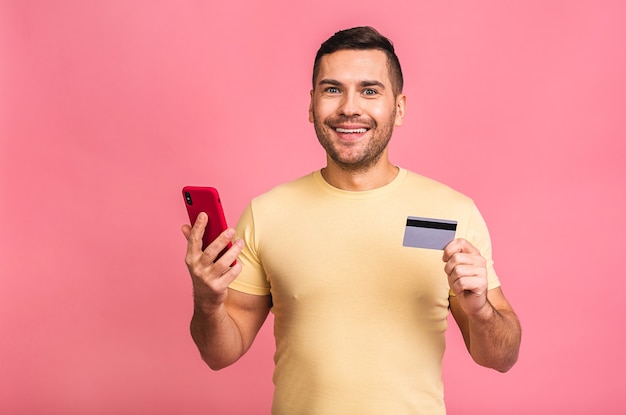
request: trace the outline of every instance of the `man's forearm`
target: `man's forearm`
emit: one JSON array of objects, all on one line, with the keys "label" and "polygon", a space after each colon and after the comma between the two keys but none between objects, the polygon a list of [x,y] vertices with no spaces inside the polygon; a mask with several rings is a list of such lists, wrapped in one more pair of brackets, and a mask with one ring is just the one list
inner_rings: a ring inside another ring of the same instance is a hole
[{"label": "man's forearm", "polygon": [[194,303],[194,312],[190,326],[191,335],[203,359],[211,369],[218,370],[228,366],[237,361],[243,353],[243,344],[241,334],[237,326],[228,314],[223,304],[215,308],[206,308]]},{"label": "man's forearm", "polygon": [[469,322],[469,331],[470,335],[469,344],[469,351],[475,361],[479,364],[486,367],[492,368],[501,372],[506,372],[514,365],[518,357],[521,340],[521,327],[518,319],[514,312],[508,310],[498,311],[491,305],[492,311],[485,316],[477,317],[478,316],[470,317]]}]

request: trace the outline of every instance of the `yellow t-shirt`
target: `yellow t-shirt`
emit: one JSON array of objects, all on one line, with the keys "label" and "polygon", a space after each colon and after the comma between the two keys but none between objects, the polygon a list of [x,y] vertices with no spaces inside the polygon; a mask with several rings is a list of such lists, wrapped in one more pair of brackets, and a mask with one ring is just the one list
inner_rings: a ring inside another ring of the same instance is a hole
[{"label": "yellow t-shirt", "polygon": [[490,289],[500,286],[493,265],[489,235],[483,219],[471,199],[431,179],[401,169],[396,178],[386,186],[371,191],[353,192],[337,189],[326,183],[319,171],[278,187],[252,201],[237,224],[237,234],[247,242],[239,260],[243,266],[242,274],[230,285],[235,290],[257,295],[272,294],[276,344],[274,381],[275,389],[272,413],[276,415],[445,414],[441,368],[445,344],[449,299],[449,290],[441,250],[402,246],[408,217],[432,218],[457,221],[456,237],[465,238],[477,247],[487,260]]}]

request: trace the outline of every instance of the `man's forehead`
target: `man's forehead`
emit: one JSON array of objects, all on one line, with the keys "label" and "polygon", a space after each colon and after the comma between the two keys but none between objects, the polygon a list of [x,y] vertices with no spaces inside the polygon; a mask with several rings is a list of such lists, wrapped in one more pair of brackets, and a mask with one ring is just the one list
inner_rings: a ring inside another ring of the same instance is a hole
[{"label": "man's forehead", "polygon": [[385,85],[389,85],[390,83],[387,58],[384,52],[375,49],[367,50],[341,50],[323,56],[320,61],[319,71],[316,82],[326,79],[332,79],[341,82],[348,82],[355,81],[360,82],[365,80],[370,81],[377,81]]}]

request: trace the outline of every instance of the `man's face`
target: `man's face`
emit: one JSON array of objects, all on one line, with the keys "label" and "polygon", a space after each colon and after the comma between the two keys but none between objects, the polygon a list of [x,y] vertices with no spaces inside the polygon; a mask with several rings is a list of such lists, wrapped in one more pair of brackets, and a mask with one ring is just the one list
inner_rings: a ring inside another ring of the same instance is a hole
[{"label": "man's face", "polygon": [[404,115],[405,99],[403,95],[394,96],[388,69],[386,55],[380,50],[342,50],[321,57],[320,67],[311,96],[309,119],[314,125],[318,139],[327,153],[329,160],[345,170],[364,171],[376,164],[387,151],[387,145],[391,137],[394,126],[400,126]]}]

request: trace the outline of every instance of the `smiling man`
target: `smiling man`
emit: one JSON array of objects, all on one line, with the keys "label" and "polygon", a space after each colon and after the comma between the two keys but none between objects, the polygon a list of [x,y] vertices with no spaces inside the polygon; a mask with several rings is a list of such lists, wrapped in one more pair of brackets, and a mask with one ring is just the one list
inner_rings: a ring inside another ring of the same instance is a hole
[{"label": "smiling man", "polygon": [[316,79],[311,94],[310,121],[314,123],[316,134],[328,157],[328,164],[351,173],[367,173],[380,162],[389,170],[386,174],[397,174],[397,169],[387,161],[387,146],[395,126],[401,125],[404,114],[405,96],[394,91],[387,67],[387,58],[384,52],[372,48],[372,50],[341,50],[326,56],[320,60],[316,69]]},{"label": "smiling man", "polygon": [[[388,144],[395,127],[403,123],[406,99],[402,92],[402,72],[391,42],[370,27],[359,27],[338,32],[322,45],[315,59],[309,116],[326,154],[326,167],[255,198],[244,212],[235,230],[227,230],[203,252],[200,241],[208,218],[201,214],[193,227],[182,227],[188,242],[186,259],[194,289],[194,312],[190,330],[202,356],[210,367],[217,370],[235,362],[248,350],[270,311],[274,314],[276,345],[273,414],[426,414],[445,414],[441,373],[448,313],[452,311],[472,358],[481,365],[505,372],[516,362],[521,338],[519,321],[501,289],[493,264],[488,229],[472,200],[442,184],[394,165],[388,158]],[[218,254],[233,239],[233,246],[222,258],[214,262]]]}]

